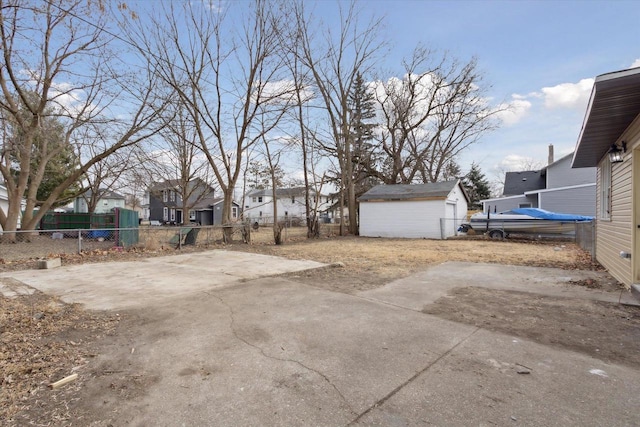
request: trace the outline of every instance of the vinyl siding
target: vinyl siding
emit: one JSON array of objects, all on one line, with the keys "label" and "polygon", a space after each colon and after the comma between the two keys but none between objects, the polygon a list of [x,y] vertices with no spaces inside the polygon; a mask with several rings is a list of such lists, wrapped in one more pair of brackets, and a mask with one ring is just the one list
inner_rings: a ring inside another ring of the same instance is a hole
[{"label": "vinyl siding", "polygon": [[546,188],[548,189],[572,186],[585,184],[594,183],[596,178],[596,167],[571,169],[572,154],[559,160],[548,167],[546,178]]},{"label": "vinyl siding", "polygon": [[[632,253],[634,228],[632,215],[633,211],[633,182],[632,153],[634,148],[640,145],[640,115],[621,138],[628,142],[628,149],[624,158],[624,162],[612,165],[611,213],[610,220],[605,220],[598,218],[596,228],[596,258],[609,272],[612,276],[627,286],[632,285],[632,260],[619,257],[621,251]],[[600,205],[601,168],[598,166],[597,193],[597,206]]]},{"label": "vinyl siding", "polygon": [[589,186],[558,190],[546,191],[539,193],[540,203],[540,207],[549,211],[561,213],[580,215],[595,216],[596,212],[596,184]]},{"label": "vinyl siding", "polygon": [[509,210],[520,207],[520,204],[530,203],[532,208],[538,208],[538,200],[536,196],[523,196],[514,196],[502,199],[497,199],[489,201],[483,203],[485,212],[490,209],[491,213],[508,211]]},{"label": "vinyl siding", "polygon": [[445,200],[434,200],[432,201],[406,201],[360,202],[360,235],[367,237],[418,238],[441,239],[440,221],[445,215]]},{"label": "vinyl siding", "polygon": [[[366,237],[414,238],[442,239],[441,222],[442,218],[446,219],[445,224],[445,237],[456,234],[457,227],[452,224],[464,222],[467,212],[467,201],[460,187],[456,186],[449,194],[446,199],[414,201],[360,201],[360,235]],[[456,218],[451,218],[455,206]]]}]

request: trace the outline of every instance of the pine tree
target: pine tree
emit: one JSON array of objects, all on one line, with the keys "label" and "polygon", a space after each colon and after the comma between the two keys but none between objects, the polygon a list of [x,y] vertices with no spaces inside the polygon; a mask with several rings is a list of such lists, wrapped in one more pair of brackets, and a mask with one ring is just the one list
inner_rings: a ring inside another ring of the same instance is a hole
[{"label": "pine tree", "polygon": [[456,161],[452,159],[447,162],[444,168],[442,175],[443,180],[446,181],[460,178],[462,176],[462,172],[460,167]]},{"label": "pine tree", "polygon": [[470,199],[470,208],[475,209],[481,208],[480,200],[486,199],[490,197],[490,188],[489,183],[485,176],[481,171],[479,165],[473,162],[469,171],[463,179],[462,183]]},{"label": "pine tree", "polygon": [[373,153],[373,146],[370,142],[373,138],[373,129],[377,125],[371,121],[376,117],[375,102],[373,95],[368,89],[362,76],[359,72],[356,76],[352,89],[349,95],[349,108],[351,116],[350,120],[352,147],[351,153],[353,168],[353,179],[357,194],[362,194],[377,183],[371,176],[368,171],[374,168],[375,159]]}]

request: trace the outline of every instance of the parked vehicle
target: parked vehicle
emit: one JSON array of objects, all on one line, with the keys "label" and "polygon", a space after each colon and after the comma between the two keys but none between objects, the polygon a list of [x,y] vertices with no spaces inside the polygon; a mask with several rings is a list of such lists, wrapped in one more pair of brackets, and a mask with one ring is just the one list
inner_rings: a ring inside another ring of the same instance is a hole
[{"label": "parked vehicle", "polygon": [[556,213],[536,208],[518,208],[507,211],[496,213],[477,213],[471,216],[469,224],[463,224],[458,231],[467,232],[470,228],[477,232],[485,232],[490,238],[501,239],[507,237],[513,233],[548,235],[570,235],[575,234],[575,222],[593,221],[593,217],[587,216]]}]

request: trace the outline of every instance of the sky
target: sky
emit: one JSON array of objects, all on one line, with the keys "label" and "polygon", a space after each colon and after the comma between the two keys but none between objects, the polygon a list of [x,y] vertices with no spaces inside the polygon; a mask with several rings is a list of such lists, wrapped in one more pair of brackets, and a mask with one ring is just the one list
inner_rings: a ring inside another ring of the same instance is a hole
[{"label": "sky", "polygon": [[[409,55],[418,42],[440,51],[445,51],[465,62],[475,55],[485,80],[490,86],[488,93],[493,103],[509,102],[514,106],[514,113],[503,117],[501,128],[486,135],[462,155],[457,161],[465,172],[474,160],[490,180],[494,180],[503,170],[516,170],[524,163],[546,164],[549,144],[554,144],[555,160],[574,151],[585,114],[594,78],[601,74],[640,66],[640,1],[611,0],[607,1],[438,1],[399,0],[393,1],[370,0],[361,2],[363,10],[385,18],[384,35],[391,44],[391,51],[378,66],[397,68],[402,58]],[[324,19],[330,22],[339,18],[333,12],[325,12]]]}]

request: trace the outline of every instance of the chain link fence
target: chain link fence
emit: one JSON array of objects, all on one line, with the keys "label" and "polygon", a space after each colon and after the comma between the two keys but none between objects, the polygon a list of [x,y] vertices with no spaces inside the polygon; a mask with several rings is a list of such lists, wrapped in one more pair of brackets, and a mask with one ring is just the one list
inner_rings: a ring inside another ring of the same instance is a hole
[{"label": "chain link fence", "polygon": [[590,253],[592,260],[595,260],[595,243],[596,245],[595,222],[593,221],[589,221],[587,222],[577,222],[575,225],[575,239],[576,243],[584,250]]},{"label": "chain link fence", "polygon": [[[202,249],[220,247],[226,243],[225,233],[231,236],[231,242],[258,243],[273,243],[274,239],[272,224],[265,223],[261,225],[247,222],[225,226],[142,226],[135,228],[77,229],[23,231],[0,233],[0,262],[12,262],[18,260],[53,257],[65,254],[96,253],[114,251],[130,251],[166,252],[177,251],[186,248],[198,248]],[[282,239],[283,243],[307,239],[307,228],[304,224],[298,225],[293,221],[278,223],[282,228]],[[318,228],[320,237],[339,235],[339,225],[321,223]]]}]

